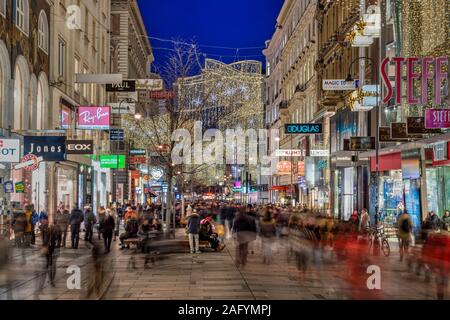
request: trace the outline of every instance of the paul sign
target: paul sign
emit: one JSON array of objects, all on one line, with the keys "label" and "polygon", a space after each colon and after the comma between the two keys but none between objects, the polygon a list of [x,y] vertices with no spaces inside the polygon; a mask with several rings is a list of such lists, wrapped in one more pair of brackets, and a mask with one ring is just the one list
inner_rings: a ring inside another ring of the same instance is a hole
[{"label": "paul sign", "polygon": [[93,140],[67,140],[66,142],[66,146],[67,154],[90,155],[94,154]]}]

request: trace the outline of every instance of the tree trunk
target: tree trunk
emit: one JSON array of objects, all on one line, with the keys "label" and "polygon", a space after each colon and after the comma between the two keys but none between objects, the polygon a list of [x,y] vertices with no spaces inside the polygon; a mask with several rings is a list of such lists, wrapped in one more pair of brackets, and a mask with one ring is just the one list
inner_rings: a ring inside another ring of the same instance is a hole
[{"label": "tree trunk", "polygon": [[167,232],[170,233],[171,227],[171,219],[173,212],[173,190],[172,192],[173,186],[173,180],[171,175],[169,175],[168,180],[168,184],[166,200],[166,217],[165,215],[166,221],[165,221],[167,228]]}]

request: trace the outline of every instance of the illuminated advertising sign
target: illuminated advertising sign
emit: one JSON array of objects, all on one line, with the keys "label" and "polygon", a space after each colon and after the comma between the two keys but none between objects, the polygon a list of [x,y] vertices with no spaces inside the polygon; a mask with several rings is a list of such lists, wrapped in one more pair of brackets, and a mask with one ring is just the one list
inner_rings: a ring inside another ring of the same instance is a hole
[{"label": "illuminated advertising sign", "polygon": [[110,106],[80,106],[78,109],[78,129],[95,130],[105,130],[109,129],[110,125]]},{"label": "illuminated advertising sign", "polygon": [[285,124],[285,134],[321,134],[322,132],[322,124]]},{"label": "illuminated advertising sign", "polygon": [[100,167],[103,168],[120,169],[124,169],[125,167],[125,155],[101,155],[100,158]]}]

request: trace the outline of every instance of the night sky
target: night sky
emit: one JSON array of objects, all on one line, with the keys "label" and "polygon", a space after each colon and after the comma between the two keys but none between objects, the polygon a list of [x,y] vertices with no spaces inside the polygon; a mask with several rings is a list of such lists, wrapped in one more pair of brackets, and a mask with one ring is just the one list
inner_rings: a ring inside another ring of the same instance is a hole
[{"label": "night sky", "polygon": [[[275,29],[276,19],[284,1],[280,0],[138,0],[147,29],[149,37],[155,37],[163,39],[194,40],[200,45],[200,51],[208,57],[228,63],[239,60],[248,59],[264,61],[262,51],[266,40],[270,39]],[[150,39],[156,59],[155,64],[161,67],[170,51],[159,48],[170,48],[174,46],[169,42],[154,39]],[[260,47],[253,49],[242,49],[210,48],[202,45],[236,48]]]}]

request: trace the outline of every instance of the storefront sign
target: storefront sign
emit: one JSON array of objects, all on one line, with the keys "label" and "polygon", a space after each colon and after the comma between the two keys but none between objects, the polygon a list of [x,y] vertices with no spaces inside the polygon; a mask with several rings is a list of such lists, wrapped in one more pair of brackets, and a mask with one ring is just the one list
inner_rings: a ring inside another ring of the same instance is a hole
[{"label": "storefront sign", "polygon": [[[386,93],[382,101],[384,104],[388,104],[395,95],[395,104],[401,104],[402,97],[403,79],[403,65],[405,64],[407,69],[406,80],[406,89],[407,104],[414,105],[420,104],[425,105],[428,103],[428,84],[431,80],[435,89],[433,95],[433,101],[435,105],[440,105],[448,97],[443,97],[442,81],[448,79],[448,56],[442,56],[440,57],[422,57],[424,58],[414,57],[407,58],[401,57],[386,58],[382,61],[381,68],[381,74]],[[395,65],[395,94],[388,73],[388,67],[392,61]],[[419,84],[420,92],[415,92],[416,84]],[[441,128],[437,127],[427,126],[427,128]],[[420,66],[420,71],[416,72],[418,66]]]},{"label": "storefront sign", "polygon": [[347,100],[347,105],[354,111],[369,111],[373,109],[377,104],[379,93],[379,86],[375,85],[364,85],[361,89],[354,91]]},{"label": "storefront sign", "polygon": [[137,156],[141,156],[146,155],[146,150],[142,149],[130,149],[129,152],[130,155]]},{"label": "storefront sign", "polygon": [[350,151],[363,151],[368,150],[375,149],[375,137],[351,137],[350,140]]},{"label": "storefront sign", "polygon": [[39,167],[40,162],[43,161],[43,157],[39,157],[39,158],[33,154],[26,154],[22,159],[22,163],[19,164],[14,167],[15,170],[23,169],[27,171],[33,171],[38,169]]},{"label": "storefront sign", "polygon": [[135,114],[135,103],[110,103],[108,104],[111,108],[111,113],[114,114],[122,114],[120,115],[127,114]]},{"label": "storefront sign", "polygon": [[304,156],[304,151],[300,150],[289,150],[277,149],[275,152],[275,156],[278,157],[299,157]]},{"label": "storefront sign", "polygon": [[66,146],[67,154],[93,154],[94,152],[93,140],[67,140],[66,142]]},{"label": "storefront sign", "polygon": [[163,89],[163,80],[161,79],[139,79],[137,80],[136,81],[136,89],[139,90],[158,91],[164,90]]},{"label": "storefront sign", "polygon": [[412,135],[431,134],[435,133],[437,134],[441,132],[439,129],[427,129],[425,125],[425,118],[423,117],[408,117],[407,120],[407,131],[408,135]]},{"label": "storefront sign", "polygon": [[136,81],[132,80],[124,80],[120,83],[112,84],[106,84],[106,92],[135,92],[136,90]]},{"label": "storefront sign", "polygon": [[279,161],[277,165],[277,174],[281,175],[290,174],[292,173],[292,166],[290,161]]},{"label": "storefront sign", "polygon": [[38,157],[42,157],[44,161],[62,161],[66,160],[66,137],[60,136],[24,136],[24,155],[32,154]]},{"label": "storefront sign", "polygon": [[129,163],[132,164],[144,164],[148,161],[147,160],[145,156],[132,156],[131,158],[130,156]]},{"label": "storefront sign", "polygon": [[322,124],[285,124],[285,134],[321,134],[322,132]]},{"label": "storefront sign", "polygon": [[313,157],[328,157],[330,153],[328,149],[327,151],[326,149],[324,150],[310,150],[310,156]]},{"label": "storefront sign", "polygon": [[141,176],[139,171],[131,171],[130,174],[131,175],[131,179],[140,179]]},{"label": "storefront sign", "polygon": [[402,122],[396,122],[398,123],[393,122],[392,124],[391,122],[391,139],[396,140],[406,140],[408,139],[407,128],[407,124]]},{"label": "storefront sign", "polygon": [[6,193],[14,193],[14,185],[13,181],[5,181],[3,185],[4,191]]},{"label": "storefront sign", "polygon": [[70,118],[71,112],[72,111],[68,108],[64,106],[61,107],[60,122],[60,127],[63,129],[69,129],[71,121],[71,116]]},{"label": "storefront sign", "polygon": [[87,83],[106,84],[118,84],[122,83],[123,79],[123,77],[122,73],[119,73],[115,74],[75,74],[75,83]]},{"label": "storefront sign", "polygon": [[163,100],[169,100],[174,98],[175,96],[174,92],[172,91],[165,91],[162,90],[158,91],[153,91],[149,93],[149,97],[150,99]]},{"label": "storefront sign", "polygon": [[20,140],[18,139],[0,139],[0,163],[16,163],[20,162]]},{"label": "storefront sign", "polygon": [[379,141],[382,142],[391,142],[396,141],[391,138],[391,128],[389,127],[379,127]]},{"label": "storefront sign", "polygon": [[425,113],[426,127],[426,128],[430,129],[445,128],[450,128],[450,109],[426,109]]},{"label": "storefront sign", "polygon": [[331,80],[323,80],[323,90],[326,91],[339,91],[354,90],[358,88],[359,84],[359,80],[347,81],[343,79],[333,79]]},{"label": "storefront sign", "polygon": [[110,140],[113,141],[123,141],[124,139],[124,130],[122,129],[111,129],[110,132]]},{"label": "storefront sign", "polygon": [[24,193],[25,191],[25,186],[24,182],[19,182],[15,183],[15,192],[18,193]]},{"label": "storefront sign", "polygon": [[100,167],[102,168],[123,169],[125,168],[125,155],[101,155],[100,158]]},{"label": "storefront sign", "polygon": [[78,129],[95,130],[105,130],[109,129],[110,125],[110,113],[111,111],[109,106],[80,106],[78,109]]}]

